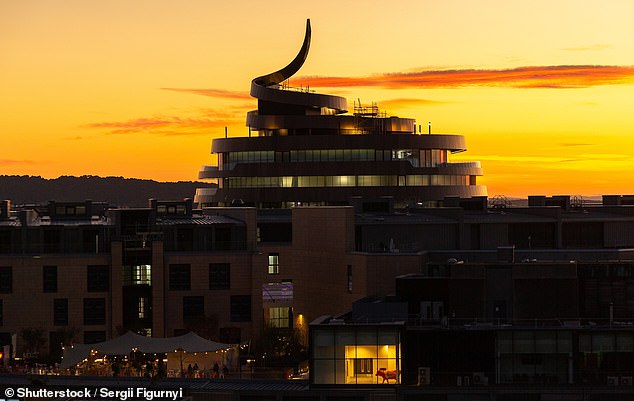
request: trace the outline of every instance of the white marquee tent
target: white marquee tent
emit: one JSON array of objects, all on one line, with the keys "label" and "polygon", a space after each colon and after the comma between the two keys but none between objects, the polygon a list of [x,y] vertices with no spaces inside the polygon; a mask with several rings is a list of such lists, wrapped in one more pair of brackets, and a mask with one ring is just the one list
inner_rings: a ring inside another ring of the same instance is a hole
[{"label": "white marquee tent", "polygon": [[206,352],[213,352],[230,349],[232,344],[219,343],[205,339],[192,332],[181,336],[168,338],[158,338],[142,336],[130,331],[123,335],[104,342],[91,344],[76,344],[72,346],[66,346],[64,349],[61,367],[66,368],[72,367],[90,356],[92,350],[104,355],[127,355],[134,350],[146,353],[160,353],[183,352],[189,353]]}]

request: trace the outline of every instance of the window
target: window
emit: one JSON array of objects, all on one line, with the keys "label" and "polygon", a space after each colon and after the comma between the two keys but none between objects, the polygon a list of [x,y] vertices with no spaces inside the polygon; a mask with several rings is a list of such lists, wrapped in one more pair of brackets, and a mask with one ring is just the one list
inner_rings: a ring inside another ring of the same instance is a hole
[{"label": "window", "polygon": [[169,290],[191,290],[191,271],[189,264],[175,264],[169,266]]},{"label": "window", "polygon": [[209,289],[230,289],[230,263],[210,263],[209,266]]},{"label": "window", "polygon": [[109,290],[109,266],[97,266],[87,266],[87,292],[103,292]]},{"label": "window", "polygon": [[291,313],[289,307],[277,307],[275,308],[268,308],[265,312],[266,314],[265,319],[269,327],[280,328],[287,328],[291,327]]},{"label": "window", "polygon": [[8,266],[0,266],[0,293],[12,293],[12,267]]},{"label": "window", "polygon": [[141,298],[138,298],[138,309],[137,307],[138,314],[138,318],[142,319],[146,317],[146,312],[147,298],[143,297],[139,297]]},{"label": "window", "polygon": [[127,265],[123,267],[123,286],[136,285],[151,285],[151,265]]},{"label": "window", "polygon": [[54,315],[54,325],[59,326],[68,325],[68,299],[63,298],[61,299],[54,299],[53,313]]},{"label": "window", "polygon": [[194,319],[204,317],[204,296],[183,296],[183,319],[186,320]]},{"label": "window", "polygon": [[323,327],[312,329],[311,348],[313,359],[311,374],[315,384],[383,384],[383,377],[391,383],[399,384],[401,367],[400,338],[399,327],[374,327],[360,326],[354,327],[346,325],[337,327]]},{"label": "window", "polygon": [[352,293],[352,265],[347,265],[347,291],[348,293]]},{"label": "window", "polygon": [[84,298],[84,325],[98,325],[105,324],[105,298]]},{"label": "window", "polygon": [[143,284],[147,285],[151,285],[151,265],[139,265],[137,266],[132,266],[132,276],[133,284],[137,284],[141,285]]},{"label": "window", "polygon": [[231,296],[230,311],[230,320],[233,322],[246,322],[251,321],[251,295],[235,295]]},{"label": "window", "polygon": [[57,266],[43,266],[43,292],[57,292]]},{"label": "window", "polygon": [[105,331],[85,331],[84,334],[84,344],[91,344],[105,341],[106,339]]},{"label": "window", "polygon": [[268,255],[268,274],[279,274],[279,254],[277,253],[272,253]]}]

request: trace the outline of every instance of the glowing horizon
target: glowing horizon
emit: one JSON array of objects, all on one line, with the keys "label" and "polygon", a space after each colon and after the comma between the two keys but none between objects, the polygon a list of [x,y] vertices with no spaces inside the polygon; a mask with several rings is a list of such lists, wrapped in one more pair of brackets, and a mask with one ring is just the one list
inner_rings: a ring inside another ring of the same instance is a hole
[{"label": "glowing horizon", "polygon": [[296,53],[302,41],[305,18],[311,17],[313,36],[308,60],[290,84],[369,103],[374,101],[391,115],[416,118],[421,125],[431,121],[434,133],[454,133],[466,136],[467,152],[452,156],[455,161],[481,160],[484,174],[479,182],[488,186],[489,194],[523,197],[527,195],[633,193],[634,171],[634,120],[628,106],[634,90],[634,28],[629,21],[634,5],[626,1],[577,3],[537,1],[528,5],[519,1],[474,4],[459,0],[441,4],[404,0],[386,7],[361,7],[328,0],[319,8],[284,0],[284,16],[259,8],[194,0],[185,7],[172,0],[129,2],[117,0],[104,4],[79,1],[26,0],[19,2],[0,0],[0,48],[4,56],[0,78],[1,133],[0,174],[41,176],[47,178],[69,175],[121,176],[162,181],[195,181],[201,165],[214,163],[209,151],[212,138],[224,136],[225,125],[231,136],[246,136],[245,113],[258,105],[247,93],[251,79],[283,67]]}]

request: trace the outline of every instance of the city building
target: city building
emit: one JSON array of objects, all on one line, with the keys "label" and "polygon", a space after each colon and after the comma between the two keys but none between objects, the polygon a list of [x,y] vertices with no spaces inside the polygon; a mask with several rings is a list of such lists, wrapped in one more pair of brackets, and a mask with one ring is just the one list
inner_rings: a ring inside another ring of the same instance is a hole
[{"label": "city building", "polygon": [[[618,321],[626,319],[634,303],[628,277],[629,261],[634,260],[634,208],[629,197],[605,196],[601,205],[576,204],[568,197],[532,197],[526,207],[501,207],[480,197],[467,199],[445,198],[445,207],[368,212],[361,201],[354,206],[301,207],[263,210],[247,207],[192,209],[192,201],[150,201],[149,207],[132,209],[110,208],[95,202],[52,202],[41,207],[24,207],[2,215],[0,229],[0,338],[5,344],[24,327],[41,327],[51,351],[67,330],[76,331],[79,342],[95,342],[111,338],[130,329],[159,337],[178,335],[189,329],[227,344],[256,338],[264,327],[298,328],[307,336],[307,323],[323,315],[338,315],[350,309],[353,302],[364,297],[394,294],[398,287],[393,277],[417,273],[429,279],[425,292],[433,295],[451,283],[454,291],[429,300],[436,315],[484,320],[606,318],[611,302],[613,317]],[[580,278],[593,276],[607,263],[623,276],[608,285]],[[509,275],[530,270],[532,275],[559,277],[550,282],[528,279],[509,284]],[[566,295],[560,302],[532,297],[532,293]],[[498,280],[489,289],[481,277]],[[504,269],[483,267],[502,263]],[[11,205],[5,200],[1,206],[8,211]],[[485,289],[497,294],[484,296]],[[389,209],[390,199],[382,200]]]},{"label": "city building", "polygon": [[[311,350],[311,385],[317,400],[347,390],[382,387],[400,399],[449,400],[446,388],[461,388],[452,399],[545,400],[525,395],[544,386],[597,385],[603,397],[607,385],[616,395],[626,394],[634,376],[634,277],[634,196],[607,195],[594,204],[566,196],[530,196],[526,206],[513,206],[501,199],[487,199],[485,188],[475,183],[482,170],[477,163],[449,163],[449,154],[465,150],[464,137],[417,132],[415,120],[385,116],[374,106],[357,105],[349,116],[344,98],[288,88],[283,82],[299,69],[307,56],[311,32],[309,23],[299,55],[284,69],[252,80],[251,94],[258,99],[258,110],[247,114],[251,137],[215,139],[212,150],[218,155],[218,166],[202,168],[200,178],[216,180],[217,188],[197,191],[196,200],[151,200],[145,208],[121,208],[87,200],[27,206],[0,201],[0,347],[18,340],[13,354],[59,356],[62,341],[92,343],[114,338],[130,330],[155,337],[170,337],[189,331],[227,344],[254,341],[266,330],[298,331]],[[26,328],[39,335],[35,342],[19,336]],[[370,399],[366,393],[348,393],[348,399]]]},{"label": "city building", "polygon": [[212,152],[218,156],[218,166],[203,166],[198,178],[211,180],[217,187],[198,190],[194,202],[201,207],[214,206],[249,205],[261,208],[284,208],[303,205],[349,205],[352,198],[377,199],[387,195],[391,196],[396,207],[408,207],[435,206],[447,196],[469,197],[486,195],[486,187],[477,184],[476,179],[483,173],[479,162],[453,163],[449,161],[451,154],[466,150],[464,137],[459,135],[431,134],[431,126],[423,128],[414,119],[389,116],[374,104],[365,106],[355,101],[352,114],[348,114],[347,100],[342,97],[317,93],[307,88],[288,87],[287,80],[300,69],[307,56],[311,39],[310,21],[307,21],[304,42],[297,56],[284,69],[253,79],[250,94],[258,100],[258,109],[247,113],[248,136],[213,139]]}]

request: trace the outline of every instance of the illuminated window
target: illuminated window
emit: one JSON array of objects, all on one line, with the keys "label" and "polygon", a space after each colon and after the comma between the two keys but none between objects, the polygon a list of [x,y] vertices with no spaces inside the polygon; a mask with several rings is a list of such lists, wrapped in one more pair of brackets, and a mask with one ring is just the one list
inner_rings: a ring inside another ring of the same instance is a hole
[{"label": "illuminated window", "polygon": [[290,308],[286,307],[277,307],[275,308],[269,308],[265,310],[265,320],[269,327],[280,328],[289,328],[291,322],[290,315]]},{"label": "illuminated window", "polygon": [[146,298],[142,297],[138,299],[138,317],[141,318],[145,318],[146,316]]},{"label": "illuminated window", "polygon": [[268,274],[279,274],[279,254],[277,253],[272,253],[268,255]]},{"label": "illuminated window", "polygon": [[314,370],[310,371],[315,384],[374,384],[379,385],[385,383],[396,384],[400,383],[401,369],[400,335],[398,327],[374,327],[360,326],[352,327],[343,325],[335,327],[319,327],[312,329],[311,346],[313,355]]},{"label": "illuminated window", "polygon": [[151,265],[137,265],[135,266],[131,266],[130,273],[131,285],[139,285],[143,284],[150,285],[151,283]]}]

